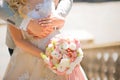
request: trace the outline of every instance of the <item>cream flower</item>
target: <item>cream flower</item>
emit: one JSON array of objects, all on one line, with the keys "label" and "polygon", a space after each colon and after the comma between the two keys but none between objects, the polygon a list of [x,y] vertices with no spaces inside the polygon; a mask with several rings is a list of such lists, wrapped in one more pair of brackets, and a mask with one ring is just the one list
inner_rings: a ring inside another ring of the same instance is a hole
[{"label": "cream flower", "polygon": [[53,44],[49,44],[48,47],[50,48],[54,46]]},{"label": "cream flower", "polygon": [[60,51],[65,50],[69,47],[69,45],[66,41],[65,43],[63,43],[59,45],[59,49]]},{"label": "cream flower", "polygon": [[57,51],[53,51],[51,54],[52,57],[59,59],[61,58],[61,54],[58,52]]},{"label": "cream flower", "polygon": [[59,72],[63,72],[69,67],[70,63],[70,60],[67,58],[64,59],[63,58],[57,67],[57,69]]},{"label": "cream flower", "polygon": [[82,60],[83,56],[78,56],[75,60],[75,61],[70,63],[70,68],[66,71],[66,75],[67,74],[73,73],[72,72],[76,66],[76,65],[80,64],[80,63]]},{"label": "cream flower", "polygon": [[72,42],[72,43],[69,44],[69,48],[72,50],[76,50],[76,44]]},{"label": "cream flower", "polygon": [[60,35],[57,35],[51,39],[49,44],[48,45],[46,49],[46,54],[48,57],[47,59],[46,56],[42,56],[45,60],[46,63],[51,63],[52,65],[52,67],[50,64],[50,66],[53,72],[60,74],[59,73],[59,72],[67,74],[73,73],[72,72],[77,65],[80,64],[81,60],[82,62],[83,54],[81,47],[80,49],[80,44],[78,39],[72,37],[59,34]]},{"label": "cream flower", "polygon": [[62,47],[65,51],[69,46],[70,45],[66,42],[65,41],[62,45]]}]

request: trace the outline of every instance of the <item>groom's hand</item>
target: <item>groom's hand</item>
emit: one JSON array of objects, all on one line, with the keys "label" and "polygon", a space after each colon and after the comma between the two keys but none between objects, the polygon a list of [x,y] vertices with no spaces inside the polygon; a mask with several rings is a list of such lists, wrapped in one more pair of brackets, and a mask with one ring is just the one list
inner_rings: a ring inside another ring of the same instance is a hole
[{"label": "groom's hand", "polygon": [[55,17],[52,16],[49,16],[49,17],[38,20],[31,20],[29,24],[28,23],[27,31],[32,35],[37,38],[43,38],[47,36],[52,32],[57,29],[61,29],[59,28],[63,27],[65,21],[64,20],[64,19],[57,17],[53,16]]}]

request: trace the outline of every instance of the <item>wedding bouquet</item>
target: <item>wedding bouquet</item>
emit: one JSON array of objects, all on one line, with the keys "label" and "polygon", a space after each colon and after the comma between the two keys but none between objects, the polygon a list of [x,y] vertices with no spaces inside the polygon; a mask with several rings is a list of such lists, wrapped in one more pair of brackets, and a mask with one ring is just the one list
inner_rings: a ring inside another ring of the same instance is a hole
[{"label": "wedding bouquet", "polygon": [[50,69],[54,72],[58,74],[68,74],[72,73],[72,72],[76,66],[76,65],[80,64],[81,61],[83,57],[83,53],[80,47],[80,42],[79,40],[75,38],[71,38],[70,36],[66,36],[61,34],[59,34],[57,35],[51,39],[46,49],[45,54],[43,53],[41,53],[41,56],[47,64]]}]

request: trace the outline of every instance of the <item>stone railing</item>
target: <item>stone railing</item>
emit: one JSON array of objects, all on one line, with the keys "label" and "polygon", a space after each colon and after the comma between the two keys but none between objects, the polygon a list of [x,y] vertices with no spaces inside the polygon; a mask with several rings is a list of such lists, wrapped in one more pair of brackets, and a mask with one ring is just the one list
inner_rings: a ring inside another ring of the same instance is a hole
[{"label": "stone railing", "polygon": [[82,47],[84,53],[84,57],[82,62],[81,63],[81,64],[83,67],[89,80],[120,80],[120,42],[116,43],[102,44],[94,44],[83,46]]}]

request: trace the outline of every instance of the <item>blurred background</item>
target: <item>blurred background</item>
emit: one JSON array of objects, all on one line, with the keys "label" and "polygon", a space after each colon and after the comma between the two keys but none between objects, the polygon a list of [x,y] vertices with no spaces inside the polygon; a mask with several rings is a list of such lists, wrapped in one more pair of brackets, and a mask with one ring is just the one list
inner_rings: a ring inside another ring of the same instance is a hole
[{"label": "blurred background", "polygon": [[[92,34],[91,36],[86,36],[89,37],[94,38],[94,42],[97,43],[115,42],[118,41],[119,43],[120,39],[120,31],[119,33],[120,27],[120,1],[114,1],[116,0],[110,1],[106,0],[102,1],[104,0],[76,0],[76,2],[75,0],[72,8],[69,14],[66,18],[66,22],[64,28],[63,26],[63,31],[67,32],[66,31],[66,30],[70,31],[70,32],[74,30],[72,29],[76,30],[76,34],[77,32],[77,31],[81,30],[85,32],[89,32],[89,35]],[[75,32],[74,34],[76,35]],[[88,1],[90,2],[87,2]]]},{"label": "blurred background", "polygon": [[[120,80],[120,37],[120,0],[74,0],[73,6],[69,14],[66,18],[66,22],[61,32],[66,33],[68,33],[75,37],[79,38],[81,42],[81,46],[84,52],[84,56],[83,60],[81,64],[83,67],[86,73],[89,80]],[[6,25],[4,21],[0,21],[0,78],[2,79],[3,76],[5,72],[5,70],[9,61],[10,57],[8,53],[7,46],[5,45],[6,29]]]}]

